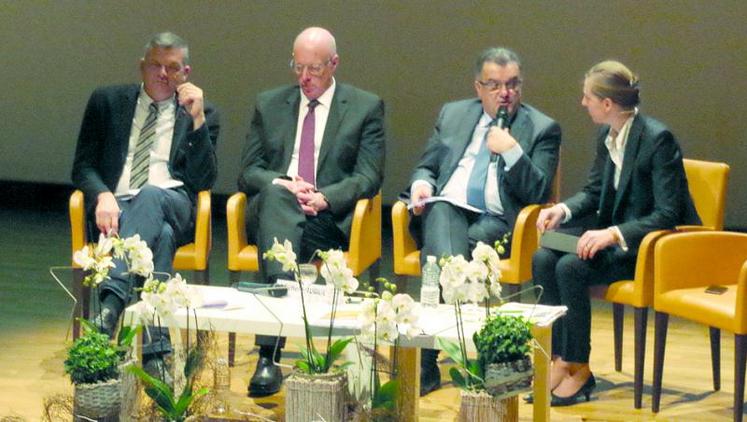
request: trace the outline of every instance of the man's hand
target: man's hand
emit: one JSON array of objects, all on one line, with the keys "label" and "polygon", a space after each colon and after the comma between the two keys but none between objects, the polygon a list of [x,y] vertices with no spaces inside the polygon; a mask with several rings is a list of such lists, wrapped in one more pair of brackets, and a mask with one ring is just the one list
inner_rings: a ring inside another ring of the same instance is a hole
[{"label": "man's hand", "polygon": [[494,126],[489,129],[487,140],[487,148],[493,153],[500,154],[510,149],[515,146],[517,142],[507,129],[505,129]]},{"label": "man's hand", "polygon": [[316,192],[301,192],[296,195],[303,210],[306,215],[316,216],[320,212],[328,208],[329,205],[325,197],[322,193],[314,191]]},{"label": "man's hand", "polygon": [[565,217],[565,212],[562,207],[558,205],[554,205],[554,206],[547,208],[541,210],[538,216],[536,226],[540,233],[544,233],[547,230],[552,230],[558,227],[562,221]]},{"label": "man's hand", "polygon": [[606,229],[602,229],[600,230],[590,230],[585,232],[579,239],[577,246],[577,254],[582,260],[593,259],[596,253],[618,242],[610,230]]},{"label": "man's hand", "polygon": [[303,178],[297,176],[292,180],[280,179],[276,179],[273,183],[279,184],[287,189],[297,197],[301,193],[314,192],[315,188],[313,185],[303,180]]},{"label": "man's hand", "polygon": [[[428,198],[432,196],[432,188],[428,185],[424,184],[419,186],[412,192],[411,203],[416,204],[423,200]],[[421,215],[424,210],[425,206],[423,205],[413,207],[413,214],[417,216]]]},{"label": "man's hand", "polygon": [[120,209],[117,203],[115,196],[110,192],[101,192],[97,198],[97,203],[95,211],[96,224],[99,230],[105,235],[118,233],[118,225],[120,213]]},{"label": "man's hand", "polygon": [[192,117],[194,122],[193,127],[194,131],[198,129],[203,125],[205,121],[203,90],[191,83],[185,82],[177,87],[177,93],[179,105],[183,106]]}]

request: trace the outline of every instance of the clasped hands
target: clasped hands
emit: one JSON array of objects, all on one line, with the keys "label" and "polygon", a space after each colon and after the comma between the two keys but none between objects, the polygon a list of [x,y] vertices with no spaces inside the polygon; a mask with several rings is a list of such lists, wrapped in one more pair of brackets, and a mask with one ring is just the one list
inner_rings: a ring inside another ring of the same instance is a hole
[{"label": "clasped hands", "polygon": [[307,182],[300,176],[295,176],[292,180],[278,179],[277,183],[283,186],[296,196],[296,198],[303,211],[307,215],[316,216],[319,212],[328,208],[329,206],[325,196],[320,192],[315,189],[314,185]]},{"label": "clasped hands", "polygon": [[[618,244],[618,240],[610,229],[603,229],[599,230],[588,230],[582,234],[577,243],[577,248],[576,252],[580,259],[585,260],[592,259],[600,251],[612,245]],[[565,218],[565,212],[562,206],[554,205],[551,207],[542,209],[539,214],[536,225],[538,230],[543,233],[547,230],[551,230],[556,229]]]}]

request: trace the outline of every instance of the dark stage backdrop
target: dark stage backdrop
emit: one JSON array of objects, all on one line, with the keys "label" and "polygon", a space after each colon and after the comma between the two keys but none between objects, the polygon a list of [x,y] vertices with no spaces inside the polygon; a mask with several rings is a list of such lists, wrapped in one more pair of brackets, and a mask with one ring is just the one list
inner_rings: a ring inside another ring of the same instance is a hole
[{"label": "dark stage backdrop", "polygon": [[185,37],[192,45],[193,79],[222,110],[223,128],[218,150],[220,173],[215,192],[229,193],[235,190],[241,148],[256,93],[292,80],[288,67],[293,37],[306,26],[321,24],[336,34],[341,61],[337,79],[377,93],[386,100],[389,133],[384,196],[389,203],[406,184],[410,172],[423,147],[442,103],[473,95],[471,68],[475,55],[486,46],[505,45],[514,49],[524,58],[524,98],[558,120],[563,127],[562,172],[563,197],[581,188],[591,163],[593,126],[580,105],[582,74],[594,63],[607,58],[618,58],[640,74],[643,88],[643,110],[666,122],[679,138],[687,157],[725,161],[732,166],[726,224],[734,227],[747,225],[747,190],[737,188],[747,179],[745,138],[747,134],[747,1],[520,1],[516,2],[432,0],[424,1],[221,1],[183,0],[175,1],[0,1],[0,43],[2,98],[0,180],[68,183],[75,141],[86,100],[96,86],[138,80],[137,63],[149,34],[169,29]]}]

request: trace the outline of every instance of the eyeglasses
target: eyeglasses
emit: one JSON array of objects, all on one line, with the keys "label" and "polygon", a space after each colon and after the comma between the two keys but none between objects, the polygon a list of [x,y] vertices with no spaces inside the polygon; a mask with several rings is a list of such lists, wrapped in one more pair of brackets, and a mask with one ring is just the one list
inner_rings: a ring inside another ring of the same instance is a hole
[{"label": "eyeglasses", "polygon": [[332,59],[331,58],[320,64],[313,64],[305,65],[296,63],[292,58],[289,64],[292,71],[297,75],[301,75],[305,68],[309,74],[317,77],[322,75],[326,66],[330,64]]},{"label": "eyeglasses", "polygon": [[146,64],[147,70],[153,72],[160,72],[162,68],[166,70],[164,71],[169,75],[173,75],[179,72],[185,68],[182,65],[175,63],[167,65],[163,65],[158,63],[152,62]]},{"label": "eyeglasses", "polygon": [[506,82],[502,82],[493,80],[483,81],[478,80],[477,82],[484,88],[490,91],[500,91],[504,86],[506,90],[510,92],[514,92],[518,91],[521,86],[522,82],[521,78],[515,78]]}]

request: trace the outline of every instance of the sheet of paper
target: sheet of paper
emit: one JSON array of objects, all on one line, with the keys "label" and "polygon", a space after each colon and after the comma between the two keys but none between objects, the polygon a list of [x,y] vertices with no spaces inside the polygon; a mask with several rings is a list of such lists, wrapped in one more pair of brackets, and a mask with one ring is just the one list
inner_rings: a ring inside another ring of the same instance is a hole
[{"label": "sheet of paper", "polygon": [[484,211],[469,205],[470,204],[460,202],[448,197],[442,196],[431,196],[420,201],[416,203],[411,202],[408,206],[408,211],[415,207],[425,205],[430,203],[442,201],[447,202],[455,206],[477,213],[484,213]]}]

